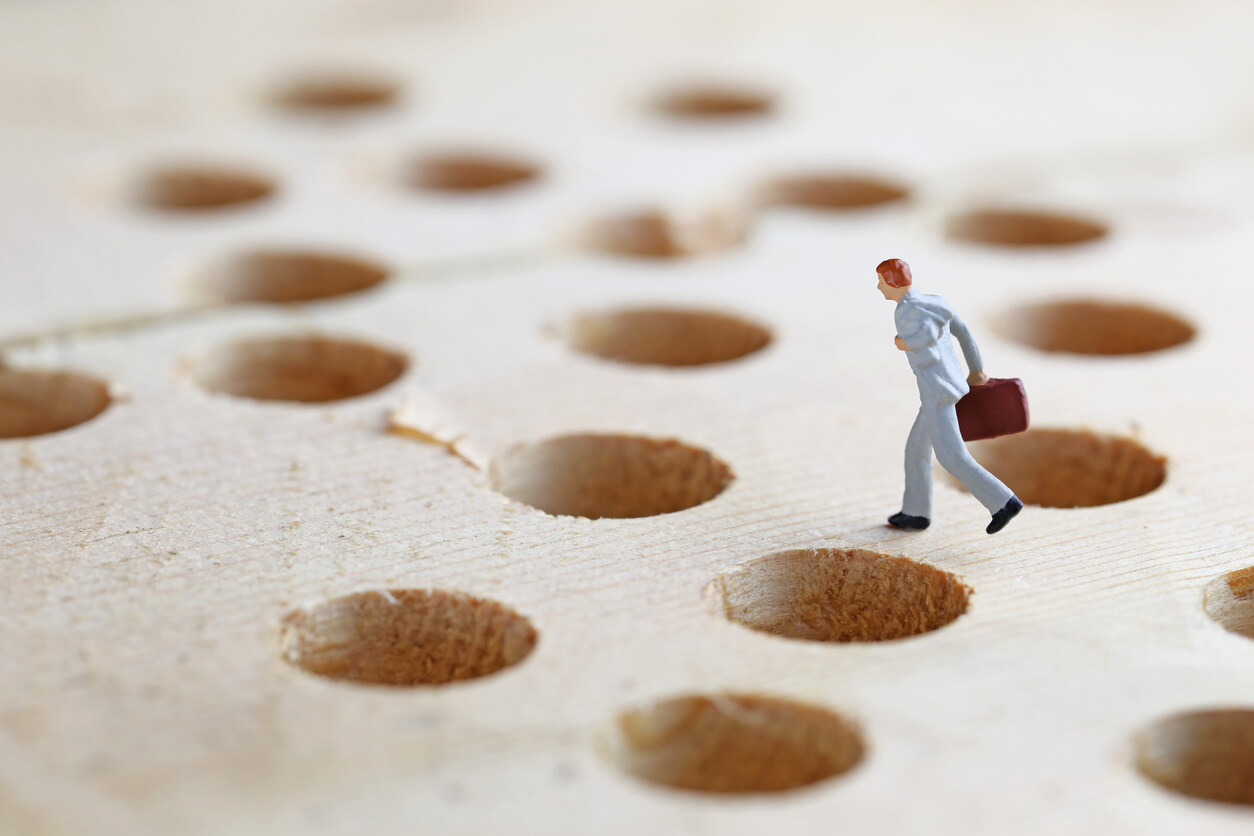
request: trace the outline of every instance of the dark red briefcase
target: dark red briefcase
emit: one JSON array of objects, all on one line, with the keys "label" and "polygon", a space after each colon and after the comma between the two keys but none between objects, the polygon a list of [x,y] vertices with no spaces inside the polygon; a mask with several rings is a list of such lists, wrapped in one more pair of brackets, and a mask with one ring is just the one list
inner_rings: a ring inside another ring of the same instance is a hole
[{"label": "dark red briefcase", "polygon": [[1028,428],[1029,414],[1026,392],[1020,379],[1002,379],[990,378],[986,383],[971,387],[969,393],[956,404],[957,417],[962,437],[966,441],[973,441],[1021,432]]}]

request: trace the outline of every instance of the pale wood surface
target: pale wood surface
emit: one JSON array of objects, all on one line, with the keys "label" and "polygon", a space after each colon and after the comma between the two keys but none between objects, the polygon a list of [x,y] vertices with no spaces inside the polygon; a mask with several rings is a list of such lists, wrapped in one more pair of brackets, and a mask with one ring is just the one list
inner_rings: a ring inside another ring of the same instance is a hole
[{"label": "pale wood surface", "polygon": [[[117,399],[102,415],[69,431],[0,443],[0,833],[804,833],[1249,833],[1254,811],[1168,794],[1137,773],[1133,741],[1140,730],[1177,711],[1254,706],[1254,643],[1208,618],[1202,590],[1254,561],[1247,496],[1254,471],[1254,402],[1248,394],[1254,189],[1248,8],[1238,3],[736,3],[401,2],[61,2],[0,4],[0,334],[10,366],[80,370],[111,383]],[[909,259],[921,290],[943,294],[975,330],[991,373],[1025,379],[1037,427],[1109,432],[1166,458],[1166,482],[1135,500],[1089,508],[1028,508],[1002,535],[986,537],[984,510],[937,473],[935,525],[912,535],[882,525],[901,498],[900,452],[918,400],[872,271],[885,256]],[[635,780],[604,752],[616,715],[672,696],[766,693],[835,711],[860,728],[867,756],[849,773],[795,792],[737,797],[676,792]],[[531,656],[492,677],[448,685],[390,688],[316,678],[283,661],[280,623],[295,608],[363,591],[433,588],[488,598],[524,614],[539,635]],[[937,632],[890,643],[825,644],[764,635],[719,618],[703,591],[721,572],[788,549],[860,549],[912,559],[954,574],[974,590],[968,612]],[[683,439],[730,464],[735,481],[712,501],[670,515],[598,520],[547,515],[494,492],[487,463],[519,443],[585,432]],[[745,244],[692,259],[641,261],[578,251],[579,229],[599,217],[644,206],[736,216],[761,178],[817,167],[878,173],[915,187],[913,201],[858,214],[762,213]],[[410,366],[394,384],[359,398],[322,404],[262,403],[204,391],[195,364],[236,338],[313,333],[360,340],[406,355]],[[772,329],[771,346],[730,365],[677,369],[619,365],[572,352],[560,337],[580,312],[670,305],[742,315]],[[187,283],[210,261],[252,246],[292,243],[346,250],[396,267],[392,281],[364,294],[302,306],[197,308]],[[1075,298],[1145,303],[1195,324],[1196,339],[1165,351],[1119,358],[1047,354],[1006,339],[994,325],[1014,304]],[[279,197],[252,208],[175,217],[130,205],[127,190],[144,165],[183,157],[252,161],[280,181]],[[407,84],[399,108],[331,121],[276,115],[261,92],[292,69],[326,65],[378,70]],[[1056,208],[1105,221],[1112,234],[1087,246],[1021,251],[954,243],[943,235],[949,214],[982,204]],[[396,168],[408,153],[446,147],[498,148],[543,162],[545,178],[505,195],[430,196],[398,186]],[[743,124],[676,125],[643,107],[661,84],[696,77],[731,78],[777,91],[778,113]],[[387,414],[407,402],[482,470],[438,446],[387,432]],[[1214,610],[1238,607],[1219,586]]]}]

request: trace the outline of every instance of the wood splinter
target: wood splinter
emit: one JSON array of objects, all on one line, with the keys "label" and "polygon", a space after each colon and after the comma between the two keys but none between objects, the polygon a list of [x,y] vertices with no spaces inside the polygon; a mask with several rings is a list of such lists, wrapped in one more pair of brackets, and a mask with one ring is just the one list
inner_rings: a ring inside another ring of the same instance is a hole
[{"label": "wood splinter", "polygon": [[465,433],[450,424],[433,403],[417,396],[411,396],[387,414],[387,432],[442,448],[477,471],[485,472],[487,468],[487,457]]}]

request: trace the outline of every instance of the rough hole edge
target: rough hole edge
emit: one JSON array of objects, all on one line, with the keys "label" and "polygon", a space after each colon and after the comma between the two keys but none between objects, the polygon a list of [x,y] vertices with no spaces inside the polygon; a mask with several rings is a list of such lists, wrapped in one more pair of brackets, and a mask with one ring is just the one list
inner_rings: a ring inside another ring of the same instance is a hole
[{"label": "rough hole edge", "polygon": [[83,418],[66,426],[25,435],[0,436],[0,445],[7,443],[32,443],[43,439],[56,437],[97,422],[113,410],[119,403],[131,400],[131,392],[117,382],[77,368],[36,365],[28,366],[9,366],[0,357],[0,374],[10,374],[22,377],[55,377],[71,379],[74,385],[92,389],[102,400],[98,408],[86,410]]},{"label": "rough hole edge", "polygon": [[[478,142],[453,142],[447,141],[411,150],[397,160],[393,178],[402,193],[422,196],[425,200],[456,203],[511,199],[534,194],[554,178],[550,165],[538,154],[529,150],[512,151],[501,145]],[[496,172],[499,176],[495,182],[467,184],[462,178],[466,171],[476,169]]]},{"label": "rough hole edge", "polygon": [[642,110],[656,119],[677,125],[690,126],[725,126],[760,123],[778,116],[783,108],[783,97],[778,87],[740,77],[702,73],[657,83],[642,101]]},{"label": "rough hole edge", "polygon": [[[1169,733],[1174,728],[1176,736],[1183,733],[1178,729],[1191,721],[1217,720],[1226,715],[1237,715],[1254,732],[1254,703],[1183,706],[1145,719],[1129,740],[1128,765],[1144,784],[1168,797],[1194,804],[1201,803],[1212,808],[1238,811],[1254,809],[1254,795],[1248,800],[1230,800],[1194,793],[1174,784],[1183,777],[1179,768],[1159,768],[1162,759],[1154,757],[1154,741],[1157,736]],[[1254,764],[1254,752],[1246,756]]]},{"label": "rough hole edge", "polygon": [[[195,353],[182,355],[175,364],[174,373],[182,382],[204,397],[229,403],[249,405],[265,409],[332,409],[341,404],[352,404],[377,395],[401,384],[413,373],[418,364],[417,356],[391,343],[384,344],[361,335],[303,329],[288,331],[237,332],[208,345],[202,345]],[[399,372],[384,384],[366,392],[336,399],[320,401],[308,401],[256,398],[209,387],[202,382],[198,368],[209,357],[223,350],[237,348],[244,343],[289,340],[322,340],[335,343],[346,343],[375,350],[399,358],[401,365]]]},{"label": "rough hole edge", "polygon": [[[848,780],[862,772],[874,755],[874,749],[868,737],[866,720],[854,711],[808,700],[802,697],[757,689],[726,688],[714,690],[691,689],[653,696],[616,709],[612,717],[602,722],[595,733],[593,747],[603,766],[621,780],[626,780],[645,791],[682,799],[716,799],[719,804],[753,803],[771,798],[784,799],[830,790],[835,782]],[[850,734],[857,747],[853,761],[840,770],[811,782],[782,789],[718,791],[684,787],[648,779],[626,768],[622,730],[624,720],[632,715],[689,701],[709,700],[717,703],[721,700],[761,700],[827,715],[836,721],[843,732]]]},{"label": "rough hole edge", "polygon": [[[1134,299],[1074,293],[1064,295],[1029,298],[991,313],[985,317],[990,332],[998,339],[1044,357],[1095,362],[1141,362],[1192,349],[1202,337],[1202,330],[1194,320],[1174,312],[1167,303],[1149,299]],[[1015,325],[1035,316],[1057,315],[1060,310],[1083,306],[1119,311],[1123,314],[1144,315],[1169,321],[1183,333],[1183,338],[1170,344],[1135,352],[1099,353],[1053,348],[1042,348],[1033,342],[1019,336],[1020,327]]]},{"label": "rough hole edge", "polygon": [[[490,458],[484,471],[487,476],[487,487],[508,505],[554,519],[579,520],[595,523],[608,521],[620,523],[641,522],[695,510],[718,500],[736,487],[739,478],[733,466],[724,458],[710,448],[675,436],[647,435],[630,431],[598,430],[568,430],[552,435],[509,443],[499,448]],[[509,496],[500,489],[498,482],[502,460],[509,455],[552,442],[590,437],[597,438],[623,438],[666,445],[675,444],[707,455],[722,468],[724,477],[721,487],[710,498],[684,508],[655,514],[631,517],[588,517],[575,514],[553,513]]]},{"label": "rough hole edge", "polygon": [[[1108,243],[1117,235],[1117,231],[1110,221],[1058,205],[1043,205],[982,203],[950,210],[941,220],[939,237],[950,245],[1006,255],[1021,254],[1030,255],[1061,254],[1065,252],[1081,251]],[[977,228],[991,226],[999,221],[1022,222],[1072,228],[1074,240],[1054,241],[1023,241],[989,240],[1002,237],[979,232]]]},{"label": "rough hole edge", "polygon": [[[873,646],[880,645],[889,646],[922,639],[955,627],[970,615],[976,598],[976,591],[962,575],[925,561],[903,555],[880,552],[872,546],[818,546],[777,549],[770,552],[745,559],[720,571],[701,588],[702,603],[711,617],[735,630],[746,631],[770,641],[783,641],[792,644],[839,647],[845,645]],[[937,572],[951,580],[963,599],[963,610],[950,620],[932,629],[906,636],[882,639],[872,639],[841,642],[823,639],[806,639],[758,629],[732,617],[728,612],[727,580],[748,573],[756,562],[776,558],[807,554],[816,555],[824,552],[864,552],[879,558],[902,561]]]},{"label": "rough hole edge", "polygon": [[[761,360],[777,349],[779,342],[778,329],[775,325],[728,308],[716,308],[703,306],[698,303],[670,302],[651,304],[643,300],[637,300],[618,305],[581,309],[567,315],[559,321],[551,321],[542,327],[542,336],[560,342],[568,354],[600,367],[607,367],[617,370],[637,370],[681,374],[689,374],[730,369]],[[681,365],[618,359],[587,350],[576,345],[580,340],[580,328],[625,316],[638,316],[652,314],[703,317],[722,321],[728,325],[741,326],[761,337],[761,345],[727,359]]]},{"label": "rough hole edge", "polygon": [[[283,605],[283,612],[276,617],[274,635],[275,662],[292,676],[332,688],[352,688],[368,690],[401,692],[419,690],[431,690],[489,684],[524,667],[533,657],[544,636],[535,620],[512,605],[487,596],[441,586],[385,587],[372,587],[311,600],[295,606]],[[300,654],[295,646],[300,641],[294,634],[306,629],[300,622],[314,619],[317,610],[336,603],[373,595],[395,604],[399,603],[397,595],[414,593],[457,600],[460,604],[490,606],[517,620],[527,631],[530,641],[525,653],[515,660],[487,673],[463,679],[409,684],[365,681],[325,675],[305,668],[299,661]]]},{"label": "rough hole edge", "polygon": [[288,116],[333,120],[394,110],[402,106],[408,95],[407,86],[397,74],[375,69],[325,66],[289,70],[258,91],[257,98],[266,109]]},{"label": "rough hole edge", "polygon": [[[259,212],[282,200],[285,190],[282,178],[274,166],[235,157],[219,157],[203,154],[186,154],[161,157],[135,167],[126,182],[118,186],[121,202],[151,218],[192,221],[240,213]],[[248,196],[222,202],[200,203],[167,202],[160,197],[181,176],[189,181],[199,177],[219,177],[252,188]]]},{"label": "rough hole edge", "polygon": [[[179,294],[193,305],[205,308],[249,307],[294,308],[305,305],[317,305],[346,301],[380,291],[398,279],[399,269],[392,262],[369,255],[363,249],[349,245],[342,247],[315,242],[267,242],[238,246],[218,255],[206,258],[197,266],[184,273],[176,282]],[[278,301],[234,297],[220,290],[219,286],[232,284],[231,274],[245,269],[250,259],[289,258],[307,258],[346,265],[372,275],[373,280],[356,289],[307,299]]]},{"label": "rough hole edge", "polygon": [[[889,175],[877,168],[841,168],[821,165],[809,168],[784,167],[776,174],[760,176],[749,189],[746,201],[758,212],[791,212],[836,218],[852,218],[908,208],[917,198],[917,188],[909,179]],[[842,201],[833,206],[821,200],[810,201],[797,196],[810,186],[820,193],[834,185],[838,188],[853,186],[855,191],[860,188],[879,194],[877,199],[868,201]]]},{"label": "rough hole edge", "polygon": [[[1172,474],[1171,458],[1166,454],[1158,453],[1141,440],[1138,433],[1126,434],[1113,430],[1096,429],[1088,426],[1072,426],[1066,427],[1055,425],[1040,426],[1035,424],[1021,433],[978,441],[970,442],[967,447],[976,453],[983,446],[994,444],[1023,435],[1035,433],[1061,433],[1077,435],[1088,435],[1103,439],[1130,443],[1141,449],[1157,464],[1162,468],[1161,479],[1147,491],[1138,495],[1098,504],[1062,506],[1040,504],[1024,500],[1024,504],[1033,508],[1035,514],[1042,511],[1059,512],[1090,511],[1094,509],[1107,508],[1144,499],[1153,495],[1169,484]],[[949,488],[969,496],[967,489],[934,461],[934,475],[939,467],[939,482]],[[975,456],[982,466],[986,466],[982,458]]]}]

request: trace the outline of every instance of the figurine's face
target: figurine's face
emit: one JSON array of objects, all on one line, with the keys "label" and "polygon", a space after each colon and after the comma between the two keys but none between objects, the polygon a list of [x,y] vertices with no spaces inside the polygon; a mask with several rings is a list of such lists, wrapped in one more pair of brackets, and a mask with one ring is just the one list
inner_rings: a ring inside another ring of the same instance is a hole
[{"label": "figurine's face", "polygon": [[877,273],[878,281],[877,287],[885,299],[892,301],[900,301],[910,289],[908,286],[900,288],[889,285],[884,279],[882,275]]}]

